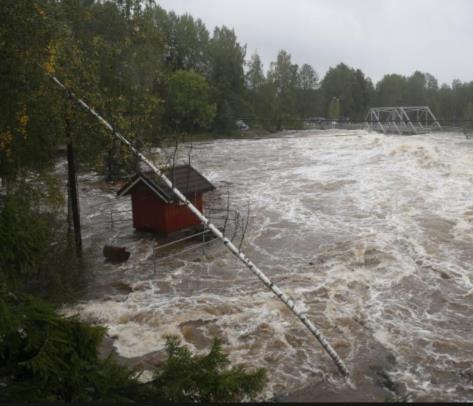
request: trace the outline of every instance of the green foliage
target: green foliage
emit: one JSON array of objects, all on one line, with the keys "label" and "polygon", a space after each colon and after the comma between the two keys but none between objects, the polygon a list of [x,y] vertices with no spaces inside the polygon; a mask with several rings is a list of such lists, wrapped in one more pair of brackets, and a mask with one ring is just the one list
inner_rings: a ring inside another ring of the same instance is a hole
[{"label": "green foliage", "polygon": [[209,59],[209,67],[208,80],[213,90],[213,98],[217,106],[216,116],[213,128],[215,131],[225,133],[231,132],[235,127],[235,122],[242,109],[242,105],[245,81],[243,66],[246,52],[246,47],[239,44],[235,32],[224,26],[222,27],[216,27],[209,43],[208,51]]},{"label": "green foliage", "polygon": [[276,93],[276,102],[277,114],[279,118],[278,127],[282,126],[287,127],[296,115],[296,91],[298,84],[298,66],[292,63],[291,55],[282,49],[278,54],[276,62],[272,63],[268,74],[268,78],[274,85]]},{"label": "green foliage", "polygon": [[32,291],[55,300],[63,300],[70,292],[72,288],[77,289],[81,273],[81,265],[77,260],[68,241],[67,231],[63,222],[58,216],[58,211],[63,203],[55,178],[42,176],[37,176],[15,185],[6,197],[0,210],[0,282],[6,282],[9,287],[22,290]]},{"label": "green foliage", "polygon": [[176,128],[180,128],[186,131],[207,130],[213,121],[215,115],[216,109],[215,105],[210,103],[210,91],[209,86],[204,77],[193,71],[178,70],[170,75],[167,88],[167,99],[166,114],[168,121],[174,124]]},{"label": "green foliage", "polygon": [[246,96],[248,105],[250,106],[248,115],[244,117],[249,124],[253,127],[260,125],[268,130],[274,130],[277,118],[276,103],[276,90],[274,84],[266,78],[261,60],[258,54],[254,53],[248,63],[248,70],[245,77],[247,91]]},{"label": "green foliage", "polygon": [[[258,54],[252,56],[245,75],[246,45],[240,44],[234,31],[224,27],[217,27],[211,36],[202,21],[186,14],[181,16],[164,10],[150,1],[130,0],[100,2],[96,0],[75,0],[58,2],[50,0],[5,0],[0,12],[0,57],[3,62],[0,70],[0,177],[13,180],[27,170],[45,170],[51,168],[57,148],[64,143],[64,120],[66,110],[63,96],[44,77],[43,71],[56,74],[72,89],[99,111],[140,148],[145,149],[159,143],[162,132],[205,131],[210,125],[216,132],[233,132],[237,118],[270,130],[293,127],[302,119],[316,115],[328,116],[333,97],[340,99],[340,117],[363,121],[369,105],[429,104],[438,116],[462,120],[466,105],[473,100],[473,84],[456,81],[452,86],[440,86],[431,74],[416,72],[412,76],[386,75],[375,87],[362,71],[341,64],[329,70],[318,87],[318,75],[311,66],[294,64],[288,51],[280,51],[268,72],[264,71]],[[136,169],[137,162],[127,149],[120,146],[86,113],[73,109],[68,113],[81,167],[98,170],[110,179],[124,175]],[[197,78],[197,74],[205,78],[208,88]],[[203,87],[205,98],[195,91]],[[211,105],[216,105],[213,117]]]},{"label": "green foliage", "polygon": [[12,285],[16,285],[19,280],[26,281],[31,274],[37,274],[38,264],[42,262],[44,254],[48,247],[50,239],[49,215],[39,216],[30,210],[29,201],[21,195],[8,195],[4,203],[4,207],[0,213],[0,268],[1,276]]},{"label": "green foliage", "polygon": [[282,49],[278,54],[276,61],[272,62],[266,76],[264,72],[260,57],[255,53],[249,62],[246,77],[247,97],[249,109],[249,117],[245,117],[250,122],[261,125],[266,129],[271,131],[280,130],[284,128],[301,128],[301,119],[317,113],[318,104],[317,89],[318,83],[318,75],[310,65],[306,64],[299,69],[298,65],[292,63],[291,55]]},{"label": "green foliage", "polygon": [[473,82],[467,83],[463,83],[457,80],[453,81],[451,86],[444,84],[440,87],[436,78],[430,74],[417,71],[412,75],[407,77],[401,75],[393,74],[384,76],[382,80],[376,85],[375,101],[378,106],[395,106],[424,105],[430,106],[434,113],[441,121],[446,120],[446,125],[461,125],[461,120],[464,119],[465,110],[469,102],[473,102]]},{"label": "green foliage", "polygon": [[224,99],[218,107],[216,116],[214,124],[214,130],[220,133],[225,134],[229,134],[236,130],[236,116],[234,111],[228,99]]},{"label": "green foliage", "polygon": [[339,120],[340,118],[340,101],[338,98],[334,97],[331,101],[329,107],[328,113],[328,117],[332,120]]},{"label": "green foliage", "polygon": [[0,284],[0,388],[0,401],[28,402],[37,401],[83,402],[100,401],[126,402],[135,401],[191,402],[202,401],[236,401],[254,398],[263,388],[265,383],[265,372],[261,369],[249,374],[242,366],[229,367],[228,356],[223,353],[219,342],[215,341],[209,353],[203,356],[195,356],[174,337],[168,337],[166,349],[169,357],[164,365],[155,372],[155,379],[149,384],[140,383],[136,372],[117,364],[110,358],[100,359],[97,349],[103,338],[105,330],[100,327],[93,327],[74,318],[68,318],[58,315],[51,306],[32,296],[13,293]]},{"label": "green foliage", "polygon": [[254,53],[251,58],[247,65],[248,65],[248,70],[245,76],[246,83],[246,87],[251,91],[256,91],[260,89],[264,84],[266,79],[263,69],[263,65],[261,59],[257,53]]},{"label": "green foliage", "polygon": [[308,64],[304,64],[298,71],[298,89],[296,104],[299,117],[305,118],[316,115],[318,107],[318,94],[317,90],[319,77],[312,66]]},{"label": "green foliage", "polygon": [[370,102],[371,87],[372,87],[371,81],[367,79],[361,71],[353,69],[344,64],[339,64],[337,67],[329,69],[322,82],[321,89],[323,101],[323,105],[326,106],[326,114],[328,114],[331,102],[334,98],[338,98],[340,102],[340,117],[345,118],[349,118],[353,120],[363,120]]},{"label": "green foliage", "polygon": [[65,318],[55,313],[52,307],[39,299],[23,294],[15,294],[0,285],[0,384],[3,388],[0,392],[0,401],[28,402],[39,401],[81,402],[98,401],[129,401],[140,396],[141,391],[135,373],[117,365],[110,359],[102,360],[98,357],[97,348],[104,335],[104,329],[87,325],[74,318]]},{"label": "green foliage", "polygon": [[377,84],[376,89],[376,101],[377,105],[381,107],[394,106],[399,106],[403,104],[404,95],[407,84],[406,78],[400,75],[394,74],[384,76],[382,80]]},{"label": "green foliage", "polygon": [[376,101],[379,106],[422,106],[428,104],[429,101],[433,102],[432,97],[438,89],[438,85],[435,78],[431,75],[416,71],[411,77],[405,77],[400,75],[394,74],[384,76],[382,80],[377,84],[376,95]]},{"label": "green foliage", "polygon": [[204,74],[208,71],[209,58],[208,51],[210,36],[208,30],[200,19],[194,20],[193,17],[187,14],[179,16],[172,12],[167,15],[163,15],[162,10],[160,10],[160,21],[164,27],[166,41],[168,51],[166,55],[166,65],[171,71],[184,70],[192,70]]},{"label": "green foliage", "polygon": [[157,392],[158,399],[168,402],[234,402],[252,399],[263,389],[266,379],[265,370],[259,369],[252,373],[247,373],[242,366],[230,367],[228,357],[222,350],[220,340],[215,340],[209,354],[202,356],[193,356],[187,348],[181,345],[177,337],[168,337],[166,347],[168,358],[164,366],[156,372],[153,385]]},{"label": "green foliage", "polygon": [[58,99],[49,95],[48,83],[41,66],[48,67],[54,57],[54,51],[49,45],[56,34],[57,22],[48,17],[47,12],[53,3],[46,0],[37,1],[29,0],[4,0],[0,8],[0,174],[1,178],[12,182],[24,170],[43,170],[51,168],[55,151],[60,142],[60,131],[57,117]]},{"label": "green foliage", "polygon": [[[319,90],[317,73],[311,66],[294,64],[288,51],[280,51],[268,72],[264,71],[258,54],[252,56],[245,76],[246,45],[240,44],[234,31],[224,27],[217,27],[211,36],[202,21],[186,14],[181,16],[166,11],[152,2],[140,0],[121,0],[101,2],[94,0],[55,1],[51,0],[4,0],[0,12],[0,164],[0,178],[13,181],[30,170],[43,171],[52,167],[57,149],[65,142],[64,120],[66,113],[71,120],[72,133],[81,167],[98,170],[110,179],[124,175],[136,169],[137,161],[127,149],[120,146],[86,113],[74,108],[67,112],[63,95],[44,77],[44,72],[56,74],[71,88],[105,116],[137,146],[144,149],[159,143],[162,132],[204,131],[209,127],[223,133],[234,131],[237,118],[270,130],[295,126],[301,119],[316,115],[328,116],[333,97],[340,99],[340,117],[363,121],[368,106],[429,104],[438,116],[459,121],[463,119],[465,106],[473,100],[473,84],[456,81],[450,86],[444,85],[440,87],[436,79],[428,73],[416,72],[412,76],[386,75],[375,87],[362,71],[342,64],[330,69],[322,80]],[[196,89],[203,89],[204,96],[200,97]],[[196,75],[205,78],[208,88]],[[213,116],[211,105],[217,106]]]},{"label": "green foliage", "polygon": [[417,70],[414,74],[407,79],[406,93],[405,98],[405,103],[408,105],[418,106],[422,106],[426,104],[427,100],[427,82],[426,78],[424,74],[418,71]]},{"label": "green foliage", "polygon": [[465,108],[465,109],[463,117],[464,122],[463,123],[463,127],[468,134],[473,133],[473,102],[469,102]]},{"label": "green foliage", "polygon": [[[57,3],[55,11],[56,18],[63,24],[54,43],[57,55],[53,73],[57,74],[67,86],[105,116],[138,147],[144,149],[151,144],[156,142],[156,135],[161,128],[161,120],[163,112],[163,101],[156,87],[161,78],[162,56],[164,45],[161,33],[154,27],[154,15],[150,7],[141,7],[140,1],[129,1],[120,3],[73,0],[75,1]],[[134,171],[137,166],[136,159],[127,148],[117,145],[106,131],[87,113],[74,109],[66,113],[71,122],[72,134],[78,153],[79,161],[83,167],[89,167],[105,174],[109,180]]]}]

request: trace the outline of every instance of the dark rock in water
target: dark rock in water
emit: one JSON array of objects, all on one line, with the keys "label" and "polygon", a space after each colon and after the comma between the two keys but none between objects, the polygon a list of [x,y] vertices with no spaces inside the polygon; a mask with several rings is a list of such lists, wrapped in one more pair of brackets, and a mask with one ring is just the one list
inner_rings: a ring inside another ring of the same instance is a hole
[{"label": "dark rock in water", "polygon": [[395,357],[392,353],[388,353],[386,356],[386,361],[391,365],[396,365],[397,361]]},{"label": "dark rock in water", "polygon": [[370,369],[373,375],[373,377],[375,382],[379,387],[384,388],[394,393],[397,393],[398,389],[398,385],[394,382],[393,381],[387,372],[380,366],[371,366]]},{"label": "dark rock in water", "polygon": [[99,358],[104,359],[106,359],[111,356],[116,356],[116,352],[113,346],[114,341],[114,337],[111,337],[106,334],[99,345],[97,351]]},{"label": "dark rock in water", "polygon": [[469,369],[460,371],[460,376],[467,382],[471,384],[472,382],[473,384],[473,368]]},{"label": "dark rock in water", "polygon": [[103,254],[108,261],[120,263],[128,260],[130,256],[130,254],[126,249],[125,247],[118,247],[105,245],[103,249]]},{"label": "dark rock in water", "polygon": [[111,286],[119,291],[119,292],[127,294],[131,293],[133,290],[130,285],[126,283],[121,281],[113,282]]},{"label": "dark rock in water", "polygon": [[309,262],[309,265],[312,266],[315,264],[313,262]]}]

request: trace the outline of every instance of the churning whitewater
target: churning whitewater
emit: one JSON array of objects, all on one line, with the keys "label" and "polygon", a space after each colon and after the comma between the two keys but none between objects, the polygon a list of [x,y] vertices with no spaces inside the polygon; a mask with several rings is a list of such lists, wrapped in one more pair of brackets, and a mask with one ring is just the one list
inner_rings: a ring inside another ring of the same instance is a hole
[{"label": "churning whitewater", "polygon": [[[391,393],[413,393],[419,399],[444,400],[471,400],[473,396],[473,321],[471,315],[473,311],[473,142],[458,134],[441,133],[407,137],[370,134],[364,131],[330,130],[293,133],[277,138],[221,140],[193,144],[192,164],[219,188],[229,183],[232,203],[244,207],[249,200],[251,209],[244,247],[247,254],[276,283],[294,298],[309,317],[322,331],[351,370],[356,387],[367,380]],[[117,199],[113,191],[100,189],[94,178],[83,176],[81,202],[85,242],[97,263],[86,294],[80,303],[66,310],[69,314],[79,313],[82,319],[105,325],[117,351],[122,357],[136,357],[162,350],[166,334],[176,334],[196,352],[208,349],[213,337],[222,337],[233,362],[267,368],[269,380],[267,396],[286,393],[323,382],[342,387],[334,365],[315,339],[283,304],[226,250],[213,248],[192,257],[187,256],[162,262],[155,268],[150,260],[153,253],[152,240],[133,234],[131,220],[122,222],[111,231],[113,236],[128,234],[127,246],[131,252],[130,260],[121,266],[104,264],[99,252],[105,241],[110,208],[124,210],[131,206],[127,199]],[[126,292],[115,288],[118,283],[131,287]]]}]

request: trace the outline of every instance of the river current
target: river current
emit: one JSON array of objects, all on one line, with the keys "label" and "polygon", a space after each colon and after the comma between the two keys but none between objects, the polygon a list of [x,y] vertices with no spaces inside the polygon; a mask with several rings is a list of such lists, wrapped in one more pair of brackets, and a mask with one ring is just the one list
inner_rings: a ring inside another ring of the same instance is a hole
[{"label": "river current", "polygon": [[[273,138],[249,139],[225,139],[193,144],[192,164],[217,186],[229,183],[232,203],[244,207],[250,201],[249,223],[243,250],[275,282],[294,299],[320,329],[351,370],[353,387],[373,392],[364,398],[384,401],[385,395],[410,393],[420,400],[473,401],[473,142],[458,134],[438,133],[419,136],[388,136],[360,131],[329,130],[292,133]],[[108,218],[106,207],[129,208],[128,198],[117,199],[112,190],[100,190],[89,178],[84,177],[81,206],[84,223],[85,244],[98,253],[96,270],[90,278],[88,292],[80,302],[66,310],[68,314],[79,313],[82,319],[107,326],[119,356],[140,357],[163,349],[165,334],[176,334],[196,353],[208,349],[213,337],[221,337],[233,362],[267,369],[269,381],[264,397],[279,396],[321,384],[342,391],[346,384],[338,375],[335,366],[316,340],[290,312],[245,268],[228,252],[214,248],[196,257],[167,261],[156,268],[148,260],[152,251],[149,241],[134,237],[128,245],[131,259],[123,265],[104,264],[100,255],[102,230]],[[124,221],[119,231],[133,233],[131,223]],[[131,287],[125,292],[112,288],[118,281]],[[366,383],[385,392],[366,389]]]}]

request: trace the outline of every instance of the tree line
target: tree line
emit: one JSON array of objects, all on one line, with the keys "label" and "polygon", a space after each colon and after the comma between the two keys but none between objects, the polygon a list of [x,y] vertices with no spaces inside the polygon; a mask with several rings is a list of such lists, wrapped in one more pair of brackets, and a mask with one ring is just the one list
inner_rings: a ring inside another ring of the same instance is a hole
[{"label": "tree line", "polygon": [[64,95],[54,89],[45,77],[44,72],[57,75],[74,91],[89,102],[140,148],[158,145],[165,137],[202,132],[225,134],[236,130],[236,121],[242,120],[253,128],[271,131],[302,127],[304,120],[315,117],[356,121],[363,121],[370,106],[429,105],[438,118],[458,123],[473,118],[473,82],[465,83],[456,80],[451,85],[441,84],[429,73],[416,72],[408,77],[396,74],[388,74],[375,84],[362,71],[342,64],[330,68],[322,79],[310,64],[295,64],[289,52],[282,49],[266,69],[258,54],[247,55],[247,45],[240,43],[234,30],[224,26],[218,27],[211,33],[202,21],[187,14],[181,15],[166,11],[150,0],[74,0],[64,1],[42,0],[24,0],[17,2],[3,0],[5,5],[0,12],[1,57],[2,61],[0,90],[3,96],[0,102],[0,172],[3,178],[16,175],[20,168],[47,165],[57,147],[64,142],[64,116],[68,114],[82,167],[92,167],[106,174],[110,179],[137,166],[134,158],[82,112],[67,108]]}]

